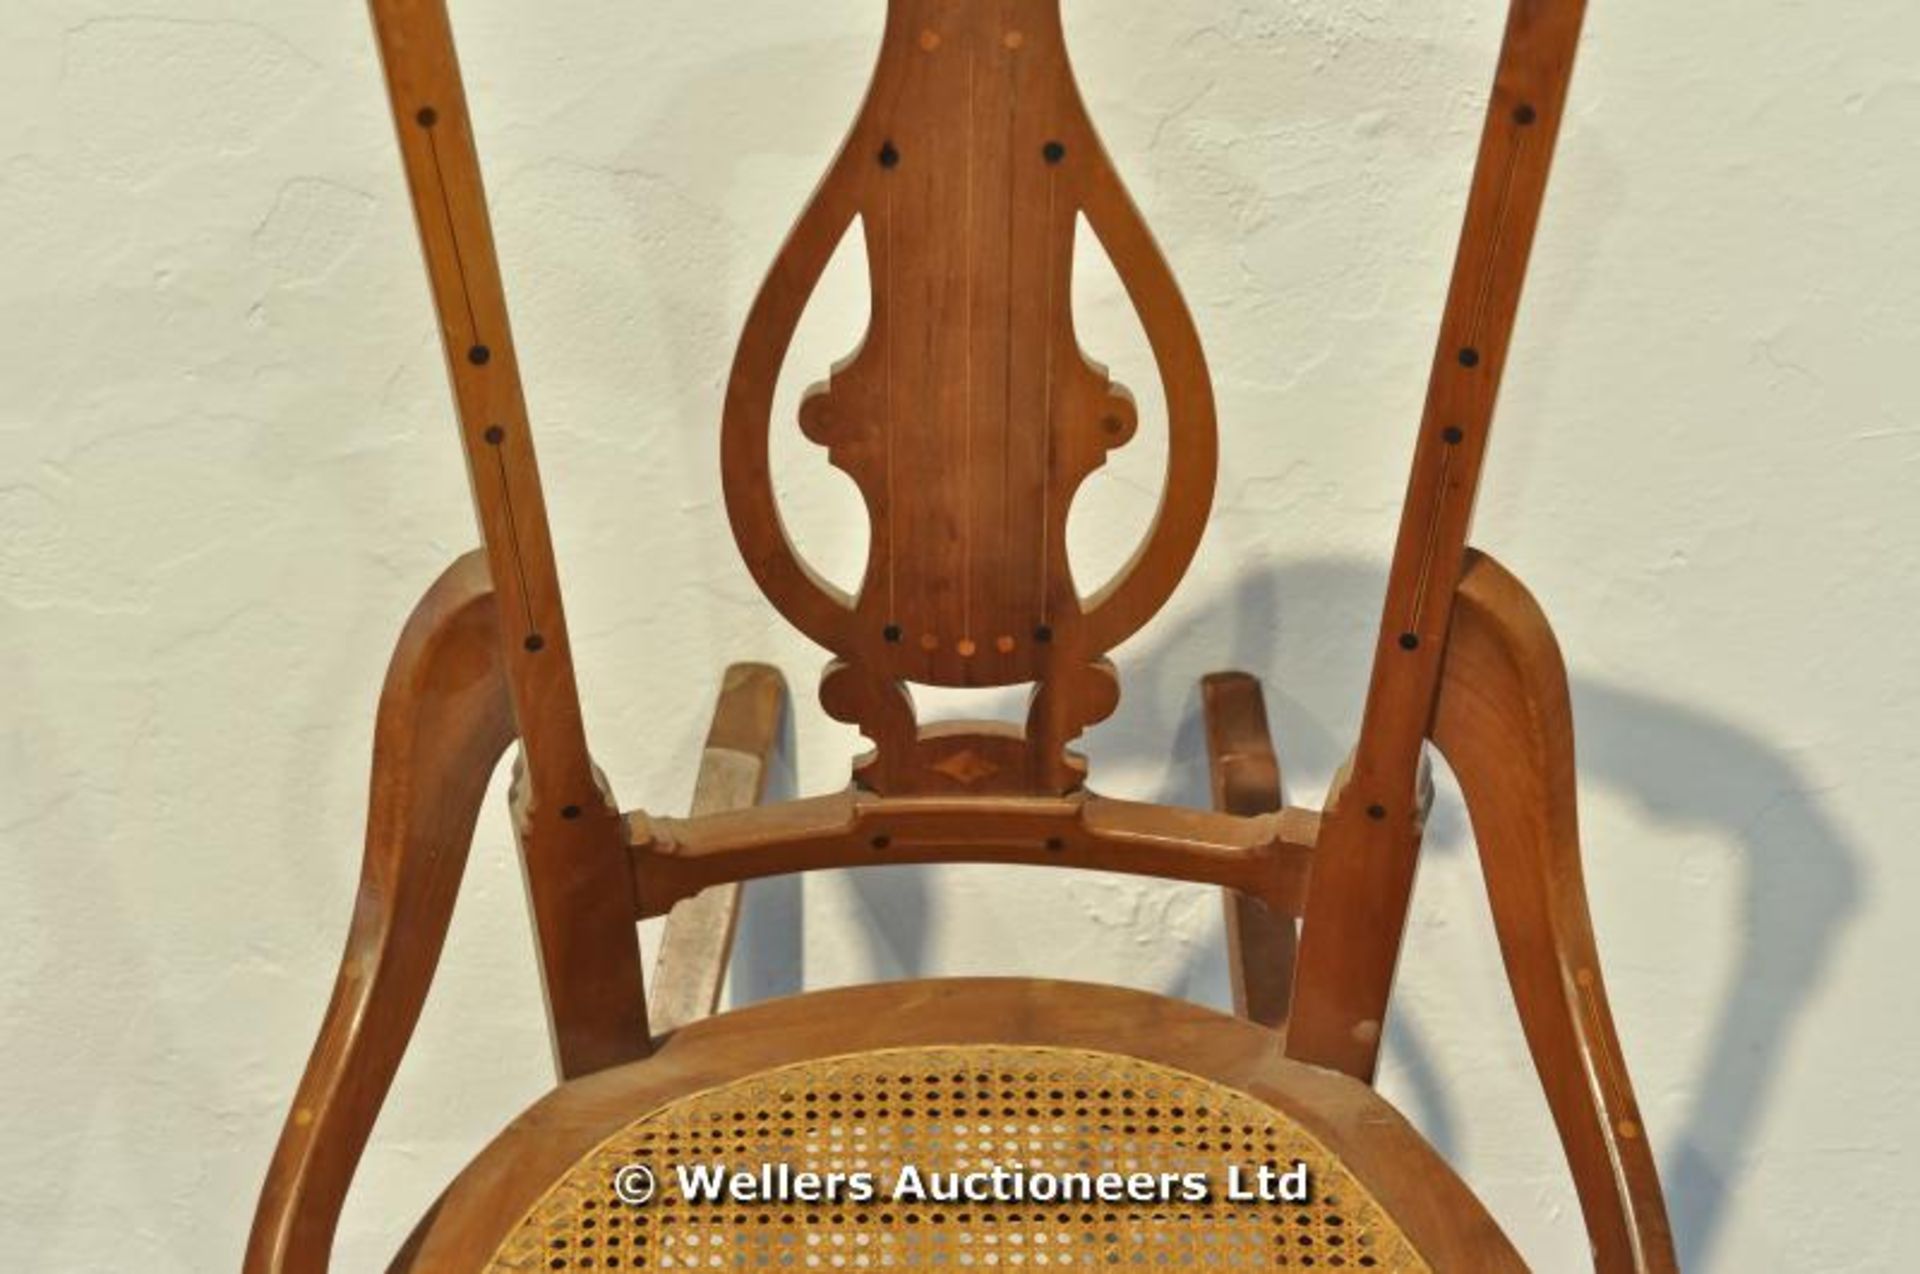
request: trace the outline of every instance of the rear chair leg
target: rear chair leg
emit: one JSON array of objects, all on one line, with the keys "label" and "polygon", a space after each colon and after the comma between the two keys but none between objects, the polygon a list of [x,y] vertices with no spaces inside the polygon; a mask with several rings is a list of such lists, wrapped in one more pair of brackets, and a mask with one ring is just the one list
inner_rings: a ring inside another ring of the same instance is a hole
[{"label": "rear chair leg", "polygon": [[382,692],[374,740],[370,809],[359,892],[333,996],[283,1131],[256,1212],[244,1266],[248,1274],[318,1274],[326,1269],[345,1193],[423,1006],[445,938],[479,810],[493,771],[516,732],[498,656],[500,641],[486,561],[478,551],[458,559],[417,605],[396,647]]},{"label": "rear chair leg", "polygon": [[[1282,776],[1272,739],[1260,681],[1247,673],[1227,672],[1204,676],[1201,687],[1213,805],[1219,811],[1245,817],[1272,813],[1282,809]],[[1229,889],[1223,897],[1235,1013],[1276,1030],[1284,1029],[1289,1015],[1298,943],[1296,922],[1292,916],[1276,916],[1253,897]]]},{"label": "rear chair leg", "polygon": [[1567,679],[1557,644],[1541,610],[1519,581],[1488,557],[1470,553],[1447,650],[1432,737],[1456,773],[1469,810],[1509,980],[1573,1176],[1600,1274],[1664,1274],[1678,1269],[1654,1161],[1608,1009],[1582,873],[1576,823],[1573,736]]},{"label": "rear chair leg", "polygon": [[[703,751],[691,809],[693,817],[747,808],[761,803],[766,794],[788,706],[788,689],[780,671],[767,665],[744,663],[727,668]],[[650,982],[649,1019],[656,1034],[664,1034],[715,1012],[728,968],[741,905],[742,885],[735,883],[709,888],[670,911]]]}]

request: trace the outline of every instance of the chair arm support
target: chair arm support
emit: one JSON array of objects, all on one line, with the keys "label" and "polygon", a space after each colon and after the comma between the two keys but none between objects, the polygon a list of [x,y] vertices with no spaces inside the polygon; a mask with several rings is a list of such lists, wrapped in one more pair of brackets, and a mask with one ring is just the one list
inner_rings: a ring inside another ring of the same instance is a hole
[{"label": "chair arm support", "polygon": [[499,759],[516,734],[501,664],[498,621],[485,558],[477,551],[461,557],[432,585],[414,610],[397,644],[381,695],[375,734],[368,826],[358,895],[331,1002],[281,1135],[254,1219],[245,1260],[246,1274],[308,1274],[325,1270],[346,1192],[424,1003],[444,942],[481,802]]},{"label": "chair arm support", "polygon": [[[1234,815],[1251,816],[1277,812],[1284,807],[1282,775],[1259,679],[1242,672],[1219,672],[1202,678],[1201,691],[1213,809]],[[1290,1013],[1298,944],[1296,916],[1274,914],[1257,900],[1232,890],[1223,892],[1225,932],[1235,1014],[1276,1030],[1284,1030]]]},{"label": "chair arm support", "polygon": [[1572,717],[1567,677],[1557,643],[1540,607],[1519,581],[1490,557],[1470,552],[1461,582],[1431,734],[1461,784],[1478,847],[1505,965],[1530,1049],[1570,1164],[1599,1274],[1664,1274],[1678,1267],[1655,1165],[1608,1007],[1582,872],[1576,818]]},{"label": "chair arm support", "polygon": [[[783,726],[790,715],[789,691],[779,670],[766,664],[740,663],[727,668],[706,739],[692,800],[693,817],[757,806],[764,800],[776,768],[784,762],[779,755]],[[737,882],[717,885],[677,904],[668,915],[650,980],[649,1025],[654,1033],[661,1036],[715,1012],[723,988],[742,906],[743,886]]]}]

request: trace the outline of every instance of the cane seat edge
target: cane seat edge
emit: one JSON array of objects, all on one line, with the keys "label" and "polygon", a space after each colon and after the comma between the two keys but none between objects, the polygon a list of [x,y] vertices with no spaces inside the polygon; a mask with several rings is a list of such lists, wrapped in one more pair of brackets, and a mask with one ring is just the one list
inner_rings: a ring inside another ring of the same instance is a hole
[{"label": "cane seat edge", "polygon": [[1370,1088],[1348,1077],[1284,1059],[1277,1034],[1194,1004],[1127,989],[1034,979],[935,979],[814,992],[718,1015],[662,1039],[654,1057],[560,1085],[519,1116],[455,1179],[395,1266],[395,1270],[486,1271],[520,1226],[569,1175],[625,1131],[666,1109],[793,1067],[921,1050],[989,1049],[1097,1055],[1222,1089],[1280,1112],[1274,1127],[1291,1130],[1323,1148],[1420,1259],[1404,1269],[1497,1271],[1526,1269],[1485,1208],[1403,1117]]}]

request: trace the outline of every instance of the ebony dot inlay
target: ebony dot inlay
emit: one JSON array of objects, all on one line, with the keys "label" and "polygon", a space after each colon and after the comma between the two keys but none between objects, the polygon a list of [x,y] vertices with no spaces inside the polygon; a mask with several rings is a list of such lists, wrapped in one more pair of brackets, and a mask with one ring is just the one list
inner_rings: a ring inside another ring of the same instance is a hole
[{"label": "ebony dot inlay", "polygon": [[1048,141],[1043,148],[1043,156],[1048,164],[1059,164],[1066,156],[1066,147],[1060,141]]},{"label": "ebony dot inlay", "polygon": [[491,358],[491,350],[483,344],[474,344],[468,351],[469,363],[478,366],[483,366],[489,363]]}]

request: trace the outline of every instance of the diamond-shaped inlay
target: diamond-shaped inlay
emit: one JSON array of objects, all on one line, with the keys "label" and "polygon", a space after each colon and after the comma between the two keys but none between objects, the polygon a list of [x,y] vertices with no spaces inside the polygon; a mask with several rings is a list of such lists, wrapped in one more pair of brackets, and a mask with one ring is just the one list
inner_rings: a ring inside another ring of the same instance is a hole
[{"label": "diamond-shaped inlay", "polygon": [[932,769],[949,777],[964,786],[971,786],[999,772],[1000,767],[971,749],[963,749],[933,765]]}]

